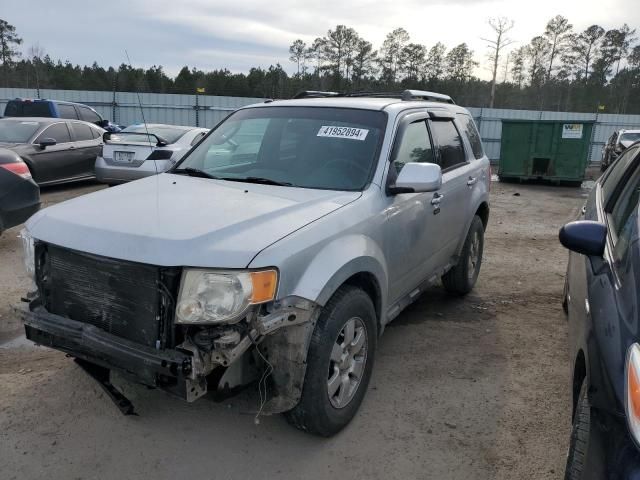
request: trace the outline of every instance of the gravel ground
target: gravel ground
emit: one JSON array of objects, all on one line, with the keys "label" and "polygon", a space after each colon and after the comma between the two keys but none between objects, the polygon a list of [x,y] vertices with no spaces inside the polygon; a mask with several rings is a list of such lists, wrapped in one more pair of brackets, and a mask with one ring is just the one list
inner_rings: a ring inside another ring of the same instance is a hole
[{"label": "gravel ground", "polygon": [[[117,384],[135,404],[140,417],[122,417],[99,387],[62,353],[27,344],[9,310],[28,286],[22,270],[18,227],[6,232],[0,239],[0,476],[4,479],[148,479],[200,478],[233,479],[262,478],[321,479],[335,477],[346,479],[549,479],[562,477],[570,426],[569,374],[565,320],[560,304],[567,255],[557,242],[558,227],[575,217],[586,196],[586,190],[548,186],[493,183],[490,224],[486,236],[484,263],[476,290],[463,299],[448,298],[439,287],[433,287],[391,324],[382,338],[369,391],[357,417],[347,429],[333,439],[319,439],[290,428],[281,416],[261,417],[257,424],[252,414],[258,395],[252,389],[237,399],[218,403],[206,398],[190,405],[159,392],[116,379]],[[93,183],[44,190],[45,205],[101,188]]]}]

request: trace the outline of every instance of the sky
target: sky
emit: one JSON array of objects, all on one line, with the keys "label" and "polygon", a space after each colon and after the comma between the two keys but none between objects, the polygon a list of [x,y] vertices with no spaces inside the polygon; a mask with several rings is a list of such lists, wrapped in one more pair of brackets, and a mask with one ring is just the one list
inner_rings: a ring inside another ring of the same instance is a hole
[{"label": "sky", "polygon": [[512,48],[524,45],[534,36],[542,33],[548,20],[558,14],[566,16],[578,32],[595,23],[607,28],[616,28],[626,23],[640,31],[640,11],[635,0],[327,0],[320,1],[270,0],[105,0],[2,0],[1,18],[15,26],[23,41],[23,52],[36,43],[54,59],[68,60],[75,64],[91,64],[95,61],[104,66],[127,63],[125,49],[129,54],[133,66],[147,68],[153,65],[162,65],[167,73],[173,77],[184,64],[204,70],[226,68],[234,72],[246,72],[252,67],[267,67],[278,62],[292,74],[296,68],[288,59],[288,46],[299,37],[309,44],[339,23],[351,26],[378,49],[386,34],[397,27],[406,28],[413,41],[430,47],[439,41],[450,48],[465,41],[474,51],[475,58],[480,64],[475,73],[482,78],[489,78],[486,43],[481,39],[492,36],[487,21],[490,17],[506,16],[516,23],[508,37],[514,41]]}]

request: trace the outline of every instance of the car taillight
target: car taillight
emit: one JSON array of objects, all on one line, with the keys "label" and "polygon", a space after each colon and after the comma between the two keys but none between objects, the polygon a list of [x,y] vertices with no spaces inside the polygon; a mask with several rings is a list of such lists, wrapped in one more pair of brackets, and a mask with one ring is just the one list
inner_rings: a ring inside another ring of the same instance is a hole
[{"label": "car taillight", "polygon": [[625,406],[628,428],[637,445],[640,445],[640,345],[634,343],[628,348],[626,363],[626,376],[625,389],[626,395],[625,402]]},{"label": "car taillight", "polygon": [[0,164],[0,168],[3,168],[25,179],[31,179],[32,176],[27,165],[23,162],[12,163]]}]

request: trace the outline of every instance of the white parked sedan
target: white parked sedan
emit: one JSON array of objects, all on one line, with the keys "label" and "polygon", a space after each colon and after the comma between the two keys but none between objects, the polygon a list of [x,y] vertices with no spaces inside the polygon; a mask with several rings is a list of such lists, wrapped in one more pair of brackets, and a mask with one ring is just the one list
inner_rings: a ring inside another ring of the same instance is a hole
[{"label": "white parked sedan", "polygon": [[117,133],[106,134],[102,155],[97,157],[95,168],[96,178],[101,182],[113,185],[130,181],[164,172],[172,166],[179,160],[197,143],[208,133],[209,129],[186,126],[179,126],[159,124],[136,124],[128,127]]}]

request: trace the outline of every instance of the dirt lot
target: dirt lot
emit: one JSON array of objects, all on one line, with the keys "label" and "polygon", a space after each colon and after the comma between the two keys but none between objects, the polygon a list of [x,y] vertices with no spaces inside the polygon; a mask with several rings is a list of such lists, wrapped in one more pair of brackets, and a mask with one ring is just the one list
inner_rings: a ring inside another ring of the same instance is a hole
[{"label": "dirt lot", "polygon": [[[257,425],[251,412],[258,399],[253,391],[236,400],[218,403],[206,398],[190,405],[161,393],[122,381],[117,382],[137,407],[140,417],[123,417],[95,383],[62,353],[30,346],[19,336],[9,308],[26,288],[16,228],[0,236],[0,472],[3,479],[159,479],[188,478],[220,479],[277,478],[304,479],[469,479],[562,478],[569,427],[569,400],[566,325],[560,306],[566,255],[557,242],[558,227],[576,216],[586,194],[585,190],[548,186],[493,183],[491,221],[486,235],[485,260],[476,290],[463,300],[449,298],[436,286],[390,325],[382,338],[371,385],[358,416],[348,428],[333,439],[319,439],[290,428],[281,416],[263,417]],[[44,191],[43,198],[47,205],[100,187],[83,185]]]}]

